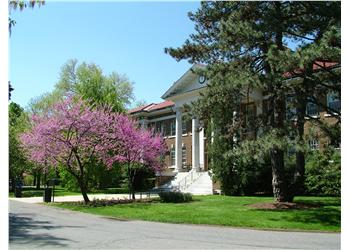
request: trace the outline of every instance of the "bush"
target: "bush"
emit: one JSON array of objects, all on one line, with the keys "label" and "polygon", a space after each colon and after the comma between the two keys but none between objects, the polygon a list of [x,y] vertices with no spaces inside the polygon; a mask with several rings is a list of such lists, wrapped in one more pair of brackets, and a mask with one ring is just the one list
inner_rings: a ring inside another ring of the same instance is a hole
[{"label": "bush", "polygon": [[305,170],[305,185],[307,194],[314,195],[340,196],[341,192],[341,170],[340,151],[335,149],[328,148],[328,149],[321,151],[314,151],[309,154],[307,158]]},{"label": "bush", "polygon": [[32,175],[27,175],[23,177],[23,185],[25,186],[29,186],[33,185],[33,181],[34,179]]},{"label": "bush", "polygon": [[171,203],[176,203],[189,202],[193,200],[192,197],[193,196],[189,193],[175,192],[162,192],[158,194],[162,202]]}]

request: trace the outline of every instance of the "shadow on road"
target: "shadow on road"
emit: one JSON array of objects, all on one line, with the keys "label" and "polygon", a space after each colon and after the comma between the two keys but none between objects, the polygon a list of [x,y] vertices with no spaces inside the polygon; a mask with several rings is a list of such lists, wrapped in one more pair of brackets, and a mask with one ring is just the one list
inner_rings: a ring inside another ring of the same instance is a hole
[{"label": "shadow on road", "polygon": [[66,246],[68,242],[72,242],[72,240],[67,239],[54,236],[49,233],[40,233],[44,230],[50,230],[60,228],[77,228],[77,226],[63,226],[55,225],[48,221],[42,220],[37,220],[32,218],[35,218],[35,214],[25,213],[17,214],[9,213],[9,240],[10,244],[12,243],[24,245],[34,245],[38,247],[50,246],[53,247],[62,247]]}]

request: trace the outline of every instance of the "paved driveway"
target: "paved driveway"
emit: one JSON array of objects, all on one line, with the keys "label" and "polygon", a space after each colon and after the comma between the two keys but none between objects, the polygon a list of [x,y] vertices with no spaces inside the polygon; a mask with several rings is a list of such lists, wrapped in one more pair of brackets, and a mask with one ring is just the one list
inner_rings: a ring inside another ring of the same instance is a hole
[{"label": "paved driveway", "polygon": [[230,228],[224,227],[171,224],[137,221],[124,221],[105,218],[98,216],[49,207],[42,205],[13,201],[9,201],[10,211],[9,215],[10,233],[10,249],[27,249],[31,248],[42,249],[62,248],[67,249],[114,249],[118,248],[157,249],[272,249],[340,249],[340,234],[334,233],[273,232],[269,231]]}]

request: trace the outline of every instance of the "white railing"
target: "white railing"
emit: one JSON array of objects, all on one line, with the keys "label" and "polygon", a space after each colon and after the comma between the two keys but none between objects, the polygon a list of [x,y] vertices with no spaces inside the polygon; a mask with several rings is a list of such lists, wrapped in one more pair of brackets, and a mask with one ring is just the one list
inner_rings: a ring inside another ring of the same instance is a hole
[{"label": "white railing", "polygon": [[204,172],[198,172],[190,171],[183,179],[178,182],[178,189],[179,191],[183,191],[187,189],[189,187],[198,179],[202,176]]}]

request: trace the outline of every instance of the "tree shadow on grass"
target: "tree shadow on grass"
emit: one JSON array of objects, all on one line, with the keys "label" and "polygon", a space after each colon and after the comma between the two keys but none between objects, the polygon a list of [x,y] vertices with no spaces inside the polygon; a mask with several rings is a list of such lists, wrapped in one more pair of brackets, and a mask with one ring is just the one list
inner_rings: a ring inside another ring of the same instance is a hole
[{"label": "tree shadow on grass", "polygon": [[307,223],[315,223],[320,224],[326,226],[332,226],[340,228],[341,216],[341,209],[340,211],[341,199],[332,198],[327,200],[301,200],[300,202],[314,206],[318,206],[318,208],[310,209],[304,209],[293,214],[293,216],[288,220]]},{"label": "tree shadow on grass", "polygon": [[68,242],[73,242],[72,240],[55,236],[51,234],[47,233],[38,233],[34,231],[45,230],[50,230],[60,228],[73,227],[71,226],[63,226],[55,225],[49,221],[33,219],[35,215],[34,214],[26,213],[19,214],[9,213],[9,240],[10,244],[15,244],[26,245],[30,246],[34,245],[39,248],[40,247],[50,246],[51,247],[63,247],[67,246]]},{"label": "tree shadow on grass", "polygon": [[299,222],[309,224],[319,224],[323,226],[330,227],[340,228],[341,217],[340,204],[340,200],[334,199],[325,201],[319,200],[301,200],[296,202],[296,204],[307,205],[311,206],[308,208],[284,209],[258,209],[256,210],[283,213],[287,214],[285,216],[283,215],[278,219],[271,219],[274,220],[280,220],[292,222]]}]

